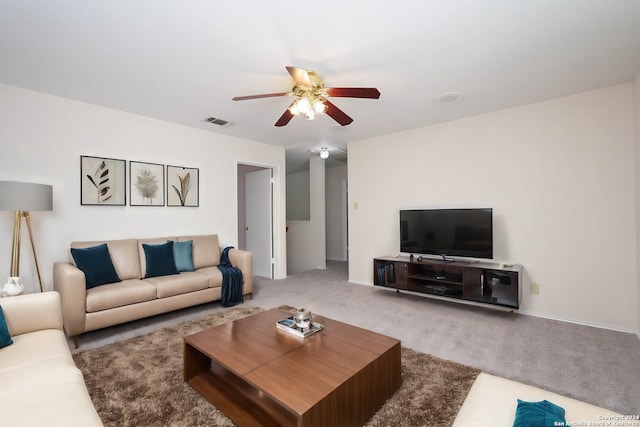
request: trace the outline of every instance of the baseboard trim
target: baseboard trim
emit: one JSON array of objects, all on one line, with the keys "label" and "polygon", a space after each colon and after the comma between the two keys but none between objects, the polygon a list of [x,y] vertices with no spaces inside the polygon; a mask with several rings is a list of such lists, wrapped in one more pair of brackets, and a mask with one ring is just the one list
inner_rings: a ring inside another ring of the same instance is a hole
[{"label": "baseboard trim", "polygon": [[[554,316],[523,310],[515,310],[516,313],[535,317],[581,325],[591,327],[615,331],[618,332],[628,333],[636,335],[637,338],[640,339],[640,331],[637,330],[627,329],[611,326],[579,321],[571,319]],[[350,280],[348,280],[348,283],[353,284],[372,287],[375,285],[365,282],[361,282]],[[453,301],[457,303],[459,301]],[[408,291],[402,291],[405,292],[410,292]]]},{"label": "baseboard trim", "polygon": [[606,325],[581,321],[565,318],[527,311],[523,310],[519,310],[518,313],[540,318],[565,322],[575,324],[597,328],[609,330],[626,333],[635,334],[640,340],[640,332],[635,330],[627,329]]},{"label": "baseboard trim", "polygon": [[348,283],[353,284],[364,286],[374,287],[373,286],[371,283],[361,282],[356,281],[348,280]]}]

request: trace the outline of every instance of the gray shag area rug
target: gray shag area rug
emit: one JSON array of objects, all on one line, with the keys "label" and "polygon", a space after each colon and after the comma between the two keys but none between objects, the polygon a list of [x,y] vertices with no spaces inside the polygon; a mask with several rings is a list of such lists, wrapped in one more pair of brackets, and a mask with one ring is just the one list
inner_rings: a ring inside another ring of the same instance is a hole
[{"label": "gray shag area rug", "polygon": [[[183,336],[187,335],[262,311],[256,307],[238,307],[161,329],[148,334],[78,353],[73,356],[77,366],[82,372],[93,402],[105,426],[235,426],[227,417],[187,384],[183,381]],[[365,426],[450,426],[480,370],[402,347],[402,383],[399,389],[378,411]]]}]

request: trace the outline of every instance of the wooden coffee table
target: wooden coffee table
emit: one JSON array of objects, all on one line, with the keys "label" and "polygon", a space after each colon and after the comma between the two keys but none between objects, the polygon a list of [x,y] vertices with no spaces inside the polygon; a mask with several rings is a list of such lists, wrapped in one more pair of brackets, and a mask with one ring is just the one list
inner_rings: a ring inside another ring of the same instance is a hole
[{"label": "wooden coffee table", "polygon": [[314,320],[325,325],[325,329],[306,338],[299,338],[276,328],[275,322],[292,314],[278,309],[272,309],[188,336],[184,338],[184,379],[239,426],[362,426],[401,385],[401,348],[399,340],[317,315]]}]

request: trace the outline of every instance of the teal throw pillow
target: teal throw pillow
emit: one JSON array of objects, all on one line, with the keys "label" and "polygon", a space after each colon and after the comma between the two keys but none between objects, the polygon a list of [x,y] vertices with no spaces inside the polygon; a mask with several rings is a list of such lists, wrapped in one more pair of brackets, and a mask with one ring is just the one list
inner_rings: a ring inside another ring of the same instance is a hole
[{"label": "teal throw pillow", "polygon": [[518,399],[518,404],[514,423],[512,427],[551,427],[566,426],[565,411],[562,407],[556,405],[546,400],[538,402],[528,402]]},{"label": "teal throw pillow", "polygon": [[3,312],[1,305],[0,308],[0,348],[5,347],[13,343],[13,341],[8,330],[8,328]]},{"label": "teal throw pillow", "polygon": [[116,271],[109,253],[107,243],[87,248],[71,248],[71,253],[77,267],[84,272],[86,280],[86,288],[88,289],[105,284],[119,282],[121,281]]},{"label": "teal throw pillow", "polygon": [[192,239],[187,241],[179,242],[173,242],[173,250],[176,268],[180,272],[193,271],[195,270],[193,262],[192,249]]},{"label": "teal throw pillow", "polygon": [[146,269],[145,278],[161,276],[174,274],[178,274],[179,272],[176,267],[173,249],[174,241],[167,241],[166,243],[160,244],[142,244],[145,253]]}]

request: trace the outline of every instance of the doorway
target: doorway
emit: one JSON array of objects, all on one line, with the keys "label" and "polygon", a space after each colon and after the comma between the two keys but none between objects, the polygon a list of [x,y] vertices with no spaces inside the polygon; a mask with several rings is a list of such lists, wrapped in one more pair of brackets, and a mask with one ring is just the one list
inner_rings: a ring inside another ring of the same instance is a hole
[{"label": "doorway", "polygon": [[253,275],[272,279],[274,276],[273,213],[274,206],[273,201],[273,169],[268,167],[238,164],[238,248],[252,252],[253,258]]}]

